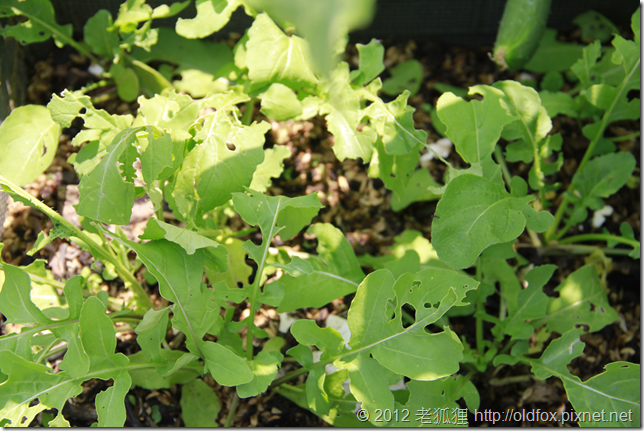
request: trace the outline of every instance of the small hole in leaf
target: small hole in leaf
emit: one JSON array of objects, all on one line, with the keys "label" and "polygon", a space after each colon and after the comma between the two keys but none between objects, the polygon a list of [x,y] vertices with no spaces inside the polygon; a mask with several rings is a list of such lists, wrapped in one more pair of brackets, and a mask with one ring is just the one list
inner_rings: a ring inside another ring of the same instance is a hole
[{"label": "small hole in leaf", "polygon": [[433,303],[433,307],[438,309],[440,306],[441,302],[439,302],[441,301],[437,302],[434,304]]},{"label": "small hole in leaf", "polygon": [[45,34],[45,32],[44,31],[40,31],[39,34],[40,36],[44,36]]},{"label": "small hole in leaf", "polygon": [[425,333],[432,334],[434,334],[442,332],[442,327],[440,332],[435,324],[428,324],[430,325],[426,325],[424,329]]},{"label": "small hole in leaf", "polygon": [[[407,315],[403,315],[404,318],[402,320],[403,328],[406,328],[410,326],[415,322],[416,316],[416,309],[410,304],[406,304],[405,309]],[[408,316],[412,318],[410,320]]]},{"label": "small hole in leaf", "polygon": [[390,177],[392,178],[396,178],[396,175],[394,173],[390,173]]},{"label": "small hole in leaf", "polygon": [[84,115],[86,112],[87,111],[86,108],[82,108],[79,112],[80,115]]},{"label": "small hole in leaf", "polygon": [[227,140],[226,145],[227,149],[231,151],[235,151],[236,149],[236,147],[232,142],[228,141]]},{"label": "small hole in leaf", "polygon": [[603,314],[604,312],[605,314],[605,309],[604,311],[603,307],[600,306],[599,308],[599,312]]},{"label": "small hole in leaf", "polygon": [[412,289],[421,285],[421,282],[418,280],[414,280],[412,283]]},{"label": "small hole in leaf", "polygon": [[441,395],[444,396],[445,396],[445,390],[443,390]]},{"label": "small hole in leaf", "polygon": [[424,303],[424,308],[428,309],[431,308],[432,308],[432,304],[428,302]]},{"label": "small hole in leaf", "polygon": [[626,369],[624,368],[629,368],[629,366],[627,365],[623,365],[619,368]]},{"label": "small hole in leaf", "polygon": [[633,100],[634,99],[639,99],[640,95],[640,91],[638,90],[630,90],[627,94],[627,98],[629,102]]}]

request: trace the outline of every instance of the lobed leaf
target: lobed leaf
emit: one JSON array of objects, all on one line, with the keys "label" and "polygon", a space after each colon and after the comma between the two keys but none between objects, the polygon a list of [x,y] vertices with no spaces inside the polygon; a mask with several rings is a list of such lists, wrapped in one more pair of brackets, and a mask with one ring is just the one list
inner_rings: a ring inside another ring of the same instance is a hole
[{"label": "lobed leaf", "polygon": [[307,232],[316,235],[318,242],[317,251],[319,256],[310,256],[306,261],[294,256],[289,265],[285,266],[289,274],[284,274],[279,281],[284,285],[285,295],[277,311],[281,313],[307,307],[320,307],[338,298],[356,291],[359,283],[363,280],[365,275],[361,269],[352,247],[340,230],[329,224],[318,223],[310,227]]},{"label": "lobed leaf", "polygon": [[196,4],[197,14],[195,18],[188,19],[182,18],[178,18],[175,29],[177,34],[189,39],[199,39],[207,37],[223,28],[228,22],[232,13],[244,3],[240,0],[196,0]]},{"label": "lobed leaf", "polygon": [[432,242],[441,260],[454,268],[465,268],[471,266],[482,251],[491,245],[510,241],[518,237],[527,226],[536,231],[541,232],[547,229],[554,219],[550,213],[543,211],[538,213],[527,204],[535,198],[531,196],[522,196],[513,189],[512,194],[506,192],[504,188],[476,175],[464,174],[451,180],[448,184],[443,197],[439,202],[436,211],[438,218],[433,221],[432,230]]},{"label": "lobed leaf", "polygon": [[485,97],[483,101],[475,100],[468,102],[450,92],[443,93],[437,103],[438,118],[447,126],[446,133],[454,144],[457,151],[467,163],[473,163],[480,162],[492,153],[505,125],[514,120],[513,116],[501,105],[500,100],[505,97],[503,92],[493,87],[479,85],[470,87],[469,95],[473,96],[477,94]]},{"label": "lobed leaf", "polygon": [[13,37],[23,45],[45,41],[52,37],[59,48],[61,48],[72,39],[72,35],[73,29],[71,23],[63,26],[56,23],[55,16],[55,12],[53,6],[49,0],[31,0],[27,2],[19,0],[4,0],[0,6],[0,11],[4,17],[11,16],[24,16],[26,20],[17,24],[4,26],[0,31],[0,35]]},{"label": "lobed leaf", "polygon": [[221,404],[214,390],[201,379],[195,379],[181,387],[181,403],[182,416],[185,426],[190,427],[218,427],[217,417],[221,409]]}]

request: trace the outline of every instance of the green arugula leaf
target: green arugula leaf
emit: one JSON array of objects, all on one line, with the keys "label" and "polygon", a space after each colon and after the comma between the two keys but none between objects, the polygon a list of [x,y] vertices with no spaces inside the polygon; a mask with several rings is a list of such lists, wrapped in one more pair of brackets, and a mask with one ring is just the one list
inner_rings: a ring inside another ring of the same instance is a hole
[{"label": "green arugula leaf", "polygon": [[221,404],[214,390],[201,379],[196,379],[182,386],[181,393],[181,403],[182,416],[185,426],[190,427],[218,427],[217,418],[221,409]]},{"label": "green arugula leaf", "polygon": [[188,255],[193,255],[196,250],[212,247],[218,248],[220,244],[213,240],[199,234],[186,228],[181,228],[153,218],[150,218],[147,223],[143,234],[138,237],[141,239],[153,239],[151,240],[165,239],[179,245],[185,250]]},{"label": "green arugula leaf", "polygon": [[[576,108],[573,98],[568,93],[556,92],[552,92],[545,90],[538,93],[542,105],[546,110],[550,119],[560,114],[563,114],[569,117],[574,118],[578,117],[579,113]],[[532,160],[532,154],[529,159]]]},{"label": "green arugula leaf", "polygon": [[393,101],[386,104],[376,95],[379,82],[379,80],[365,89],[365,95],[368,100],[375,102],[364,110],[364,115],[370,118],[371,125],[375,128],[383,143],[386,153],[390,155],[404,155],[414,151],[419,145],[425,144],[427,137],[427,133],[422,130],[415,130],[413,116],[414,109],[407,105],[407,100],[409,96],[409,92],[405,91]]},{"label": "green arugula leaf", "polygon": [[587,88],[593,80],[593,73],[598,60],[601,56],[601,43],[597,40],[583,49],[582,56],[576,63],[571,66],[571,69],[579,79],[583,87]]},{"label": "green arugula leaf", "polygon": [[587,209],[598,210],[604,207],[603,198],[608,198],[624,186],[632,174],[636,164],[636,160],[632,154],[624,152],[619,152],[600,156],[590,160],[581,172],[577,171],[573,177],[570,189],[564,195],[575,207],[572,216],[575,223],[582,223],[587,217]]},{"label": "green arugula leaf", "polygon": [[512,340],[519,339],[527,339],[531,337],[534,329],[526,320],[535,320],[541,318],[546,314],[546,310],[548,303],[548,298],[545,294],[542,289],[551,277],[557,267],[556,265],[543,265],[534,268],[526,274],[525,279],[528,283],[528,287],[516,292],[513,300],[508,300],[508,310],[509,314],[508,318],[503,321],[504,332],[512,337]]},{"label": "green arugula leaf", "polygon": [[189,39],[202,39],[218,31],[227,24],[232,14],[237,8],[244,3],[240,0],[196,0],[197,16],[191,19],[178,18],[175,29],[177,34]]},{"label": "green arugula leaf", "polygon": [[55,12],[53,6],[49,0],[33,0],[28,2],[24,2],[19,0],[4,0],[0,6],[0,11],[4,17],[15,16],[25,16],[26,20],[17,24],[4,26],[0,31],[0,35],[13,37],[23,45],[45,41],[52,37],[59,48],[61,48],[72,39],[73,26],[69,24],[62,26],[56,23],[55,16]]},{"label": "green arugula leaf", "polygon": [[[480,397],[478,391],[472,382],[466,379],[461,375],[449,376],[433,381],[412,381],[408,382],[407,386],[409,390],[409,401],[404,405],[409,411],[419,413],[421,409],[428,410],[427,406],[431,406],[431,413],[426,416],[425,419],[435,419],[435,409],[443,409],[448,408],[450,413],[456,409],[460,408],[456,401],[462,398],[466,403],[469,410],[474,410],[478,409],[480,402]],[[450,420],[453,416],[450,414]]]},{"label": "green arugula leaf", "polygon": [[484,96],[483,101],[475,100],[468,102],[450,92],[443,93],[437,103],[438,118],[447,126],[446,133],[454,144],[457,151],[467,163],[473,163],[480,162],[492,153],[505,125],[515,119],[499,102],[504,97],[504,93],[493,87],[477,85],[470,88],[468,94],[472,96],[477,94]]},{"label": "green arugula leaf", "polygon": [[132,384],[132,379],[127,371],[123,371],[113,376],[114,385],[96,395],[95,403],[98,416],[98,427],[122,427],[126,419],[126,410],[124,400]]},{"label": "green arugula leaf", "polygon": [[[66,372],[53,373],[51,369],[44,365],[37,364],[20,357],[8,350],[1,350],[0,355],[0,371],[9,377],[0,386],[0,419],[5,419],[15,426],[28,426],[39,412],[49,409],[54,408],[61,412],[67,399],[74,397],[82,392],[81,382],[70,379]],[[30,407],[31,401],[37,399],[39,403]],[[24,384],[29,381],[28,387]]]},{"label": "green arugula leaf", "polygon": [[423,70],[422,66],[417,60],[411,59],[403,62],[390,69],[391,77],[385,80],[383,84],[382,91],[385,94],[391,96],[396,96],[404,92],[407,89],[412,97],[419,91],[423,78]]},{"label": "green arugula leaf", "polygon": [[[605,411],[609,416],[602,420],[601,424],[609,424],[613,426],[640,426],[640,393],[639,389],[640,371],[639,365],[626,362],[616,362],[606,365],[606,371],[583,382],[576,376],[572,375],[566,366],[570,361],[583,353],[585,344],[579,340],[579,334],[573,328],[551,343],[539,359],[522,358],[532,366],[532,370],[538,378],[544,379],[554,376],[558,377],[562,380],[570,401],[577,412],[598,412]],[[588,426],[594,424],[589,416],[583,416],[579,424]],[[618,419],[621,414],[628,416],[629,422],[623,421]]]},{"label": "green arugula leaf", "polygon": [[[351,392],[371,414],[377,409],[392,405],[394,401],[384,369],[418,380],[435,380],[455,372],[458,368],[455,362],[445,360],[446,357],[457,358],[462,354],[462,345],[456,336],[446,326],[443,332],[432,334],[425,330],[426,326],[437,321],[450,307],[467,305],[462,302],[467,291],[476,288],[477,281],[449,270],[428,269],[415,274],[404,274],[396,281],[389,270],[378,270],[368,275],[359,286],[348,315],[348,323],[351,331],[350,350],[345,347],[343,338],[332,328],[320,329],[313,321],[299,320],[292,325],[291,332],[300,344],[313,344],[323,351],[320,362],[311,366],[313,368],[331,362],[342,369],[346,369],[351,380]],[[402,306],[407,303],[416,309],[415,322],[404,329],[402,323]],[[393,319],[388,311],[391,300],[395,303]]]},{"label": "green arugula leaf", "polygon": [[144,316],[140,324],[136,327],[135,332],[137,335],[137,342],[148,358],[153,361],[165,362],[162,356],[160,346],[165,337],[167,331],[168,317],[168,308],[158,310],[148,310]]},{"label": "green arugula leaf", "polygon": [[545,73],[553,71],[560,72],[565,71],[573,65],[582,55],[583,46],[581,45],[560,42],[556,39],[557,35],[557,30],[546,28],[541,41],[537,50],[530,60],[524,67],[527,70],[539,73]]},{"label": "green arugula leaf", "polygon": [[330,224],[317,223],[307,230],[308,234],[315,234],[318,240],[317,252],[319,256],[310,256],[306,261],[294,256],[290,264],[284,267],[289,273],[282,276],[280,280],[285,289],[285,295],[278,309],[280,313],[306,307],[320,307],[342,296],[355,292],[359,284],[364,278],[364,273],[361,269],[352,247],[341,231]]},{"label": "green arugula leaf", "polygon": [[598,331],[617,320],[617,312],[610,306],[605,289],[601,282],[593,265],[587,265],[570,274],[554,291],[559,293],[559,298],[549,298],[547,308],[544,317],[533,322],[534,326],[546,324],[549,330],[563,333],[575,328],[579,325],[588,325],[590,333]]},{"label": "green arugula leaf", "polygon": [[224,66],[233,61],[232,49],[223,43],[212,43],[207,41],[190,39],[181,36],[171,29],[163,27],[158,29],[158,41],[149,51],[139,48],[134,48],[131,55],[135,59],[147,64],[153,61],[161,61],[178,66],[172,73],[177,74],[188,71],[200,71],[211,75],[211,79],[220,77],[217,71]]},{"label": "green arugula leaf", "polygon": [[42,106],[28,105],[14,109],[11,113],[0,125],[0,152],[5,155],[0,159],[0,174],[19,185],[25,185],[33,181],[48,168],[55,156],[61,131],[61,127],[53,121],[47,109]]},{"label": "green arugula leaf", "polygon": [[544,232],[555,218],[549,213],[544,211],[538,213],[527,204],[535,198],[531,196],[517,196],[513,188],[513,194],[507,193],[504,188],[476,175],[464,174],[450,180],[444,194],[436,209],[436,215],[440,217],[434,220],[432,226],[432,242],[441,260],[454,268],[462,269],[471,266],[482,251],[491,245],[510,241],[518,237],[526,226],[538,232]]},{"label": "green arugula leaf", "polygon": [[614,33],[618,33],[617,27],[601,13],[591,10],[575,16],[572,22],[581,28],[581,32],[582,40],[588,41],[607,42]]},{"label": "green arugula leaf", "polygon": [[31,324],[35,323],[46,324],[51,322],[32,301],[30,296],[31,286],[31,281],[29,275],[23,270],[19,268],[5,263],[2,267],[4,274],[4,283],[0,292],[0,312],[7,318],[7,322],[17,324]]},{"label": "green arugula leaf", "polygon": [[332,73],[329,81],[324,81],[321,85],[321,92],[327,94],[326,102],[320,106],[320,115],[326,115],[328,129],[335,139],[333,149],[336,156],[340,161],[350,158],[355,159],[360,158],[364,161],[371,160],[373,145],[376,140],[376,131],[366,125],[358,132],[358,126],[363,115],[360,109],[360,98],[354,89],[349,85],[349,68],[347,63],[341,62]]},{"label": "green arugula leaf", "polygon": [[119,39],[118,34],[110,30],[113,25],[112,14],[108,11],[101,8],[95,15],[88,19],[83,29],[84,38],[85,42],[89,45],[94,53],[99,56],[112,57],[118,51],[119,43]]},{"label": "green arugula leaf", "polygon": [[241,399],[255,396],[266,391],[268,387],[274,379],[278,371],[278,368],[284,356],[277,351],[268,351],[264,350],[257,354],[249,364],[250,368],[254,375],[253,380],[247,383],[237,386],[237,393]]}]

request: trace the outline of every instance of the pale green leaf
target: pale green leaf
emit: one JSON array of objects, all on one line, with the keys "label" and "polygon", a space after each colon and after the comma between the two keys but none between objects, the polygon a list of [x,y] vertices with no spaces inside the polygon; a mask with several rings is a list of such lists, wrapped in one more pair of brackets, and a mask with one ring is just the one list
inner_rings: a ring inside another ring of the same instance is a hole
[{"label": "pale green leaf", "polygon": [[229,201],[233,193],[240,192],[250,185],[256,166],[263,161],[263,153],[264,135],[271,125],[265,122],[245,127],[222,118],[225,114],[216,114],[207,118],[202,129],[195,137],[200,141],[185,158],[182,168],[178,172],[172,195],[181,214],[188,219],[199,219],[207,212]]},{"label": "pale green leaf", "polygon": [[264,150],[264,161],[258,165],[253,175],[253,178],[249,188],[264,193],[272,183],[272,178],[279,178],[284,169],[283,161],[291,156],[291,151],[287,146],[277,145],[275,147]]},{"label": "pale green leaf", "polygon": [[513,116],[499,102],[504,96],[503,92],[493,87],[479,85],[471,87],[468,94],[473,96],[477,94],[483,96],[483,101],[475,100],[467,102],[450,92],[442,94],[437,103],[437,110],[439,118],[447,127],[446,134],[452,140],[458,153],[469,163],[480,162],[493,152],[495,146],[501,135],[501,131],[506,124],[514,120]]},{"label": "pale green leaf", "polygon": [[[37,364],[22,358],[10,351],[2,350],[0,354],[0,371],[8,377],[0,386],[0,420],[7,419],[14,426],[29,426],[36,415],[43,410],[54,408],[61,412],[67,399],[74,397],[82,392],[81,382],[73,380],[64,372],[55,373],[45,365]],[[30,407],[31,401],[37,399],[39,403]],[[29,384],[25,384],[28,380]]]},{"label": "pale green leaf", "polygon": [[[480,398],[478,391],[474,385],[470,380],[466,380],[462,374],[455,376],[450,376],[433,381],[411,381],[406,384],[409,390],[409,400],[404,406],[411,412],[415,414],[414,419],[419,418],[418,413],[422,409],[428,410],[431,405],[430,414],[425,416],[425,423],[429,419],[434,419],[439,415],[434,415],[435,410],[448,408],[450,424],[454,425],[452,412],[460,407],[456,401],[462,398],[466,403],[469,410],[473,411],[479,408]],[[418,422],[414,425],[418,426]]]},{"label": "pale green leaf", "polygon": [[326,76],[335,66],[338,54],[344,51],[344,41],[348,33],[352,30],[366,26],[372,20],[375,0],[360,0],[349,2],[341,0],[325,0],[316,2],[281,0],[249,0],[250,4],[257,10],[262,10],[266,12],[285,28],[289,26],[294,26],[298,34],[304,37],[310,46],[313,60],[319,73]]},{"label": "pale green leaf", "polygon": [[241,399],[256,396],[266,391],[268,387],[274,379],[277,373],[279,365],[284,356],[277,351],[270,352],[263,350],[253,358],[249,365],[253,375],[253,380],[247,383],[237,386],[237,393]]},{"label": "pale green leaf", "polygon": [[117,95],[123,100],[127,102],[131,102],[135,100],[139,94],[139,80],[137,75],[131,67],[125,67],[120,63],[112,63],[109,72],[113,78],[117,86]]},{"label": "pale green leaf", "polygon": [[312,70],[313,62],[308,44],[298,36],[286,36],[272,20],[265,14],[259,14],[248,31],[248,41],[246,45],[246,59],[248,70],[248,76],[254,85],[273,83],[280,83],[292,88],[298,88],[304,86],[315,86],[318,81]]},{"label": "pale green leaf", "polygon": [[127,129],[115,136],[113,144],[108,148],[107,153],[93,171],[82,177],[79,187],[79,202],[75,207],[78,214],[109,224],[127,225],[130,220],[134,197],[134,182],[123,180],[123,174],[119,168],[119,159],[133,144],[136,139],[135,133],[139,129]]},{"label": "pale green leaf", "polygon": [[359,54],[359,64],[357,72],[351,72],[351,78],[355,85],[363,85],[368,83],[377,78],[384,69],[383,59],[384,57],[384,47],[380,42],[373,38],[367,45],[359,44],[361,43],[355,44]]},{"label": "pale green leaf", "polygon": [[355,397],[357,401],[362,403],[361,408],[367,410],[372,424],[376,425],[382,425],[382,423],[375,422],[376,416],[376,409],[382,411],[393,410],[394,404],[394,398],[383,371],[378,362],[365,353],[360,353],[352,360],[343,364],[348,371],[351,392]]},{"label": "pale green leaf", "polygon": [[393,101],[385,104],[375,95],[369,98],[374,101],[364,112],[364,115],[369,117],[372,125],[378,133],[384,145],[385,152],[389,155],[403,155],[412,152],[417,153],[416,148],[425,144],[427,137],[427,133],[422,130],[418,130],[414,128],[414,124],[413,115],[414,109],[407,105],[407,100],[410,95],[408,91],[402,91],[404,92]]},{"label": "pale green leaf", "polygon": [[[253,226],[259,226],[263,236],[262,245],[269,244],[275,234],[280,233],[284,240],[289,239],[307,225],[322,207],[316,193],[294,198],[289,198],[285,196],[269,196],[251,190],[251,194],[241,193],[233,193],[233,202],[235,209],[246,222]],[[250,252],[254,259],[258,262],[263,260]],[[254,247],[251,242],[249,246]]]},{"label": "pale green leaf", "polygon": [[25,185],[33,181],[49,167],[56,153],[59,138],[61,134],[61,127],[53,121],[48,110],[44,106],[32,105],[15,108],[11,113],[0,125],[0,153],[4,156],[0,157],[0,174],[19,185]]},{"label": "pale green leaf", "polygon": [[218,383],[225,386],[238,386],[252,381],[255,377],[247,362],[231,350],[218,343],[202,341],[200,346],[205,355],[205,362],[209,372]]},{"label": "pale green leaf", "polygon": [[[227,249],[228,258],[227,267],[230,269],[222,273],[206,267],[206,274],[210,283],[214,285],[220,281],[225,281],[229,289],[237,289],[237,283],[248,284],[248,278],[251,274],[253,270],[245,261],[247,252],[243,248],[243,241],[235,238],[226,238],[222,245]],[[242,299],[238,301],[229,299],[240,303]]]},{"label": "pale green leaf", "polygon": [[355,159],[360,158],[364,161],[371,160],[373,146],[377,136],[375,130],[366,126],[359,132],[358,127],[363,116],[360,110],[360,99],[357,93],[349,84],[349,72],[347,63],[341,62],[331,75],[331,79],[323,84],[323,91],[328,93],[327,101],[320,108],[320,115],[326,115],[327,126],[334,139],[333,150],[340,162],[347,158]]},{"label": "pale green leaf", "polygon": [[284,121],[299,116],[302,112],[302,105],[293,90],[282,84],[278,83],[274,83],[264,92],[257,97],[261,100],[261,112],[270,119],[280,121]]},{"label": "pale green leaf", "polygon": [[181,228],[164,222],[154,218],[148,220],[143,234],[138,237],[142,239],[165,239],[179,245],[185,250],[188,255],[193,255],[196,250],[211,247],[220,247],[219,243],[187,228]]},{"label": "pale green leaf", "polygon": [[[159,374],[158,369],[152,368],[137,368],[129,371],[133,381],[132,385],[147,389],[167,389],[176,384],[183,384],[192,381],[203,373],[203,364],[198,361],[198,357],[190,353],[174,350],[161,349],[161,353],[163,357],[168,363],[173,364],[169,372],[164,375]],[[151,360],[141,351],[128,356],[132,365],[133,364],[147,363]]]},{"label": "pale green leaf", "polygon": [[243,3],[241,0],[196,0],[196,4],[197,14],[195,18],[188,19],[182,18],[178,18],[175,29],[177,34],[186,38],[193,39],[200,39],[208,36],[224,27],[228,22],[232,13]]},{"label": "pale green leaf", "polygon": [[219,427],[217,420],[221,408],[221,404],[218,397],[213,388],[209,386],[201,379],[196,379],[182,386],[181,393],[181,400],[180,402],[182,413],[183,422],[186,427]]},{"label": "pale green leaf", "polygon": [[4,274],[4,282],[0,291],[0,312],[7,318],[7,322],[17,324],[50,323],[50,320],[34,304],[30,296],[31,288],[31,281],[29,275],[23,270],[17,267],[4,263],[2,267]]}]

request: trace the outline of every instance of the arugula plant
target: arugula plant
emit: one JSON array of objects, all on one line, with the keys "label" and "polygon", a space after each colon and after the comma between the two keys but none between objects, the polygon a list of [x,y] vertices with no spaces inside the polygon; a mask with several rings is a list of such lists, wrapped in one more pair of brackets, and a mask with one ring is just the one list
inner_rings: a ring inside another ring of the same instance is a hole
[{"label": "arugula plant", "polygon": [[[50,279],[41,260],[25,268],[3,264],[0,311],[17,331],[0,338],[0,418],[3,424],[28,426],[39,412],[55,409],[58,413],[49,425],[67,425],[61,411],[66,401],[82,392],[82,382],[95,378],[114,382],[96,397],[99,426],[123,426],[125,419],[124,399],[132,385],[154,390],[181,383],[183,412],[190,416],[191,399],[200,399],[203,414],[187,425],[212,426],[221,407],[200,377],[209,373],[220,385],[237,387],[234,402],[272,389],[337,426],[382,425],[378,411],[414,412],[427,407],[456,408],[461,398],[471,411],[479,407],[479,396],[471,378],[493,366],[522,363],[530,366],[537,379],[560,378],[576,411],[600,410],[633,411],[639,426],[639,365],[623,362],[609,364],[604,373],[583,382],[565,366],[584,351],[579,333],[600,330],[617,319],[595,266],[589,264],[572,273],[556,287],[557,299],[543,292],[557,268],[549,264],[527,269],[512,245],[526,230],[532,239],[555,245],[593,240],[633,246],[632,258],[638,258],[639,243],[625,226],[619,236],[611,233],[563,236],[627,182],[635,166],[634,156],[605,144],[604,131],[611,122],[640,116],[627,92],[639,88],[639,9],[633,19],[634,42],[615,36],[609,59],[616,72],[604,75],[591,72],[605,62],[596,42],[583,49],[584,57],[571,68],[580,81],[579,99],[560,112],[544,93],[510,80],[469,88],[470,102],[447,90],[437,103],[436,116],[468,168],[458,169],[437,153],[447,168],[441,184],[418,165],[428,134],[414,127],[408,89],[391,101],[384,96],[412,83],[401,68],[400,79],[383,87],[380,78],[384,49],[376,40],[358,46],[359,67],[353,70],[335,54],[344,50],[347,32],[368,22],[374,2],[363,0],[355,10],[340,2],[315,14],[297,3],[229,0],[197,2],[197,17],[177,20],[176,33],[150,28],[151,19],[177,13],[187,2],[152,9],[141,1],[125,2],[115,22],[101,11],[92,20],[108,45],[100,55],[137,73],[135,62],[158,60],[176,65],[183,79],[189,77],[190,58],[154,50],[153,39],[202,38],[220,29],[239,6],[256,19],[225,63],[201,61],[202,73],[226,77],[229,83],[194,98],[169,87],[138,97],[138,115],[113,115],[96,108],[84,91],[64,91],[43,108],[19,108],[3,123],[0,146],[16,154],[17,163],[0,163],[0,186],[12,197],[47,214],[54,228],[37,238],[32,255],[57,237],[73,241],[105,266],[104,279],[120,277],[135,296],[124,305],[90,288],[90,277],[77,276],[63,283]],[[264,148],[268,122],[251,122],[254,101],[269,120],[301,120],[324,115],[338,160],[361,158],[392,193],[392,208],[397,211],[416,201],[438,200],[431,243],[417,232],[403,232],[387,256],[357,256],[341,231],[328,223],[310,223],[323,206],[315,194],[290,198],[265,194],[272,178],[280,176],[289,151],[283,147]],[[72,142],[83,147],[72,161],[79,177],[81,229],[20,188],[48,166],[61,130],[80,116],[85,127]],[[263,305],[285,312],[322,305],[355,293],[347,315],[350,337],[303,318],[290,327],[297,344],[284,352],[285,340],[256,325],[255,315]],[[559,190],[551,181],[562,166],[562,135],[551,135],[552,117],[562,112],[589,123],[582,130],[591,143],[553,217],[545,193]],[[31,12],[23,2],[0,2],[0,11],[26,17],[31,24],[4,28],[5,34],[30,35],[43,22],[49,23],[45,35],[89,52],[53,21],[53,9],[48,6]],[[156,210],[138,241],[130,241],[120,227],[129,223],[134,199],[145,195]],[[317,239],[317,254],[293,253],[272,245],[274,237],[286,242],[304,229]],[[115,322],[125,322],[135,329],[140,352],[127,356],[116,352]],[[449,318],[470,315],[476,323],[476,344],[472,347],[449,328]],[[29,293],[43,285],[61,289],[64,294],[58,304],[36,304]],[[510,175],[506,162],[533,163],[527,180]],[[497,286],[502,307],[496,316],[486,313],[485,302]],[[251,228],[233,233],[226,221],[235,212]],[[302,367],[277,378],[286,354]],[[186,350],[165,341],[169,330],[181,335]],[[166,203],[183,227],[165,222],[163,210]],[[20,150],[20,129],[29,129],[29,151]],[[159,300],[153,303],[145,288],[158,284]],[[65,352],[56,373],[47,358]],[[262,242],[239,239],[258,230]],[[366,410],[368,422],[363,422],[352,412]],[[293,385],[289,382],[306,373],[305,384]],[[143,284],[136,274],[143,265],[147,273]],[[97,47],[85,33],[85,41],[97,55]],[[561,335],[542,350],[552,332]],[[486,340],[484,320],[494,325]],[[503,154],[499,139],[510,141]],[[550,90],[558,78],[550,74]],[[225,423],[232,424],[234,406]],[[403,380],[404,389],[390,388]]]}]

